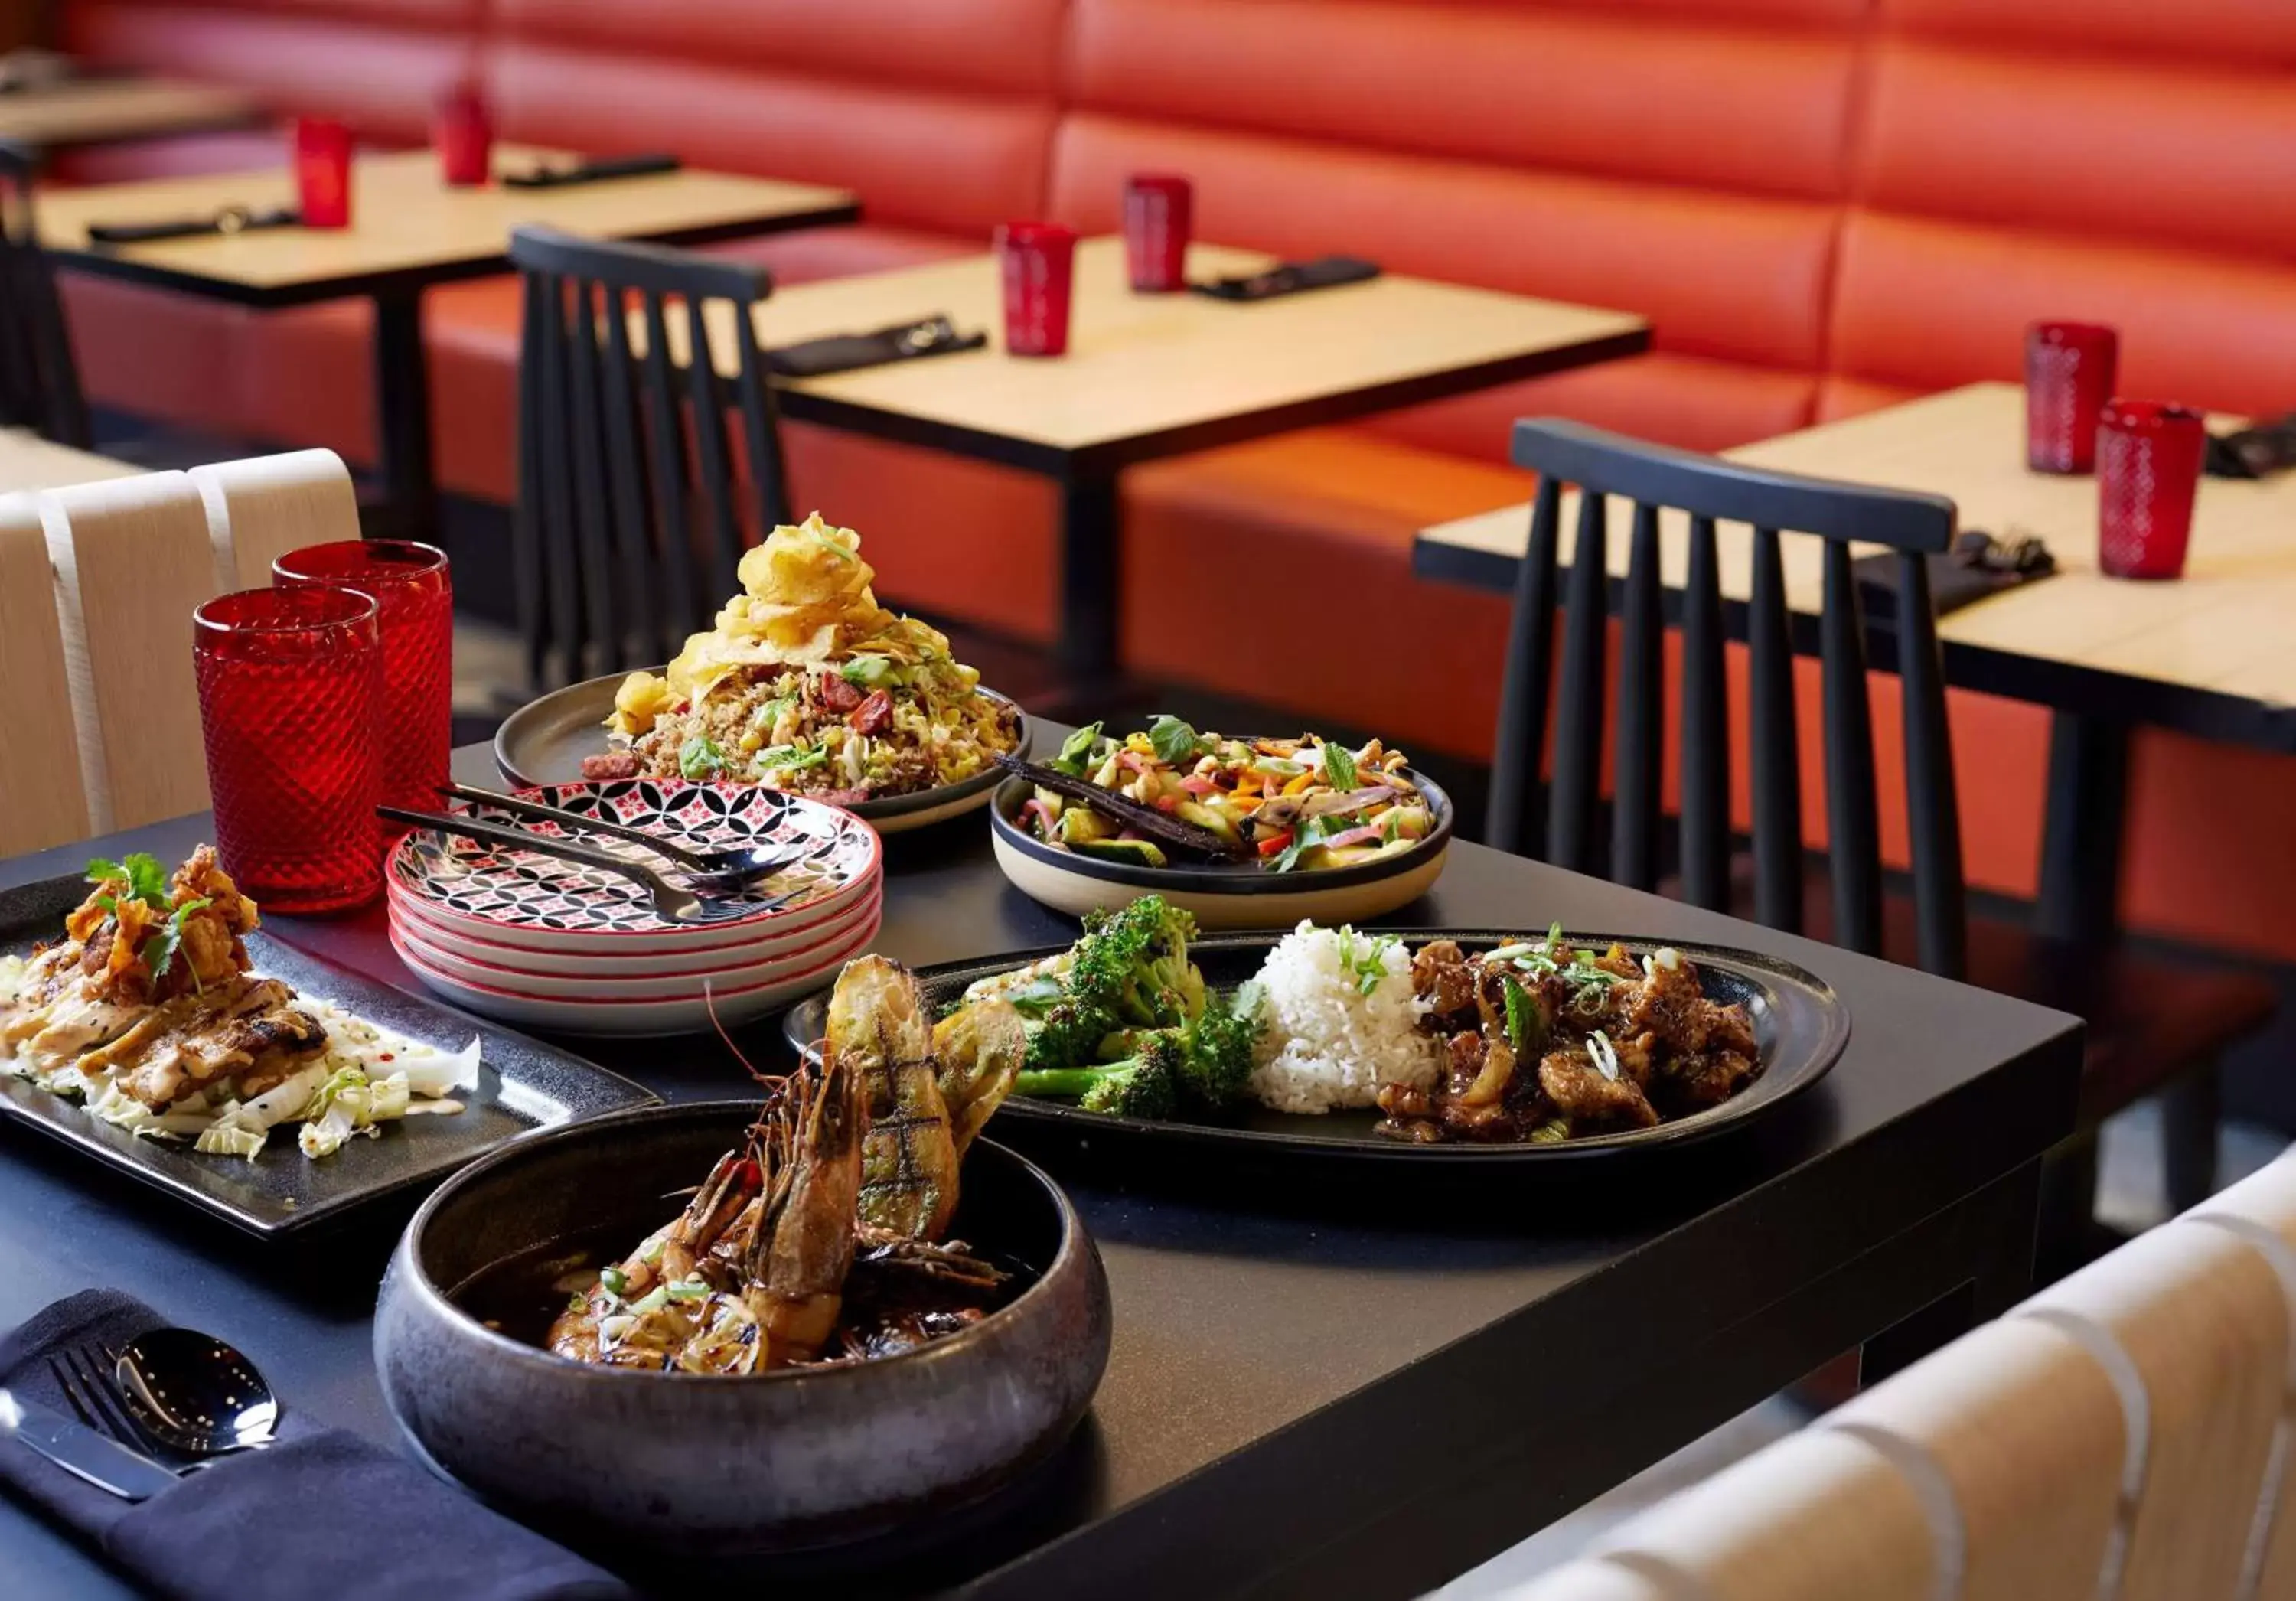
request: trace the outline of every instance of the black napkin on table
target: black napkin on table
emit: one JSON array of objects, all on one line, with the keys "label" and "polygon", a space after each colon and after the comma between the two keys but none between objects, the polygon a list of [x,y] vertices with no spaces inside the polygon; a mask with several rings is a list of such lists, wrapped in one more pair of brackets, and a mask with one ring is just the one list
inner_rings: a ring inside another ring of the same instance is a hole
[{"label": "black napkin on table", "polygon": [[[340,1430],[323,1428],[286,1413],[278,1444],[225,1459],[135,1505],[78,1480],[15,1441],[0,1440],[0,1485],[86,1537],[135,1582],[178,1601],[630,1601],[634,1594],[620,1580],[464,1496],[408,1460]],[[113,1349],[166,1321],[148,1306],[119,1292],[92,1289],[48,1306],[0,1340],[0,1383],[72,1416],[45,1358],[71,1345],[92,1343]]]},{"label": "black napkin on table", "polygon": [[545,188],[673,172],[680,168],[679,158],[671,153],[649,153],[621,157],[589,159],[571,164],[538,167],[525,172],[503,174],[499,180],[504,186],[519,188]]},{"label": "black napkin on table", "polygon": [[791,377],[820,376],[983,347],[988,341],[984,332],[960,336],[949,316],[939,315],[914,322],[894,324],[865,333],[827,336],[766,351],[767,368],[775,374]]},{"label": "black napkin on table", "polygon": [[1367,280],[1380,275],[1378,265],[1361,259],[1344,256],[1327,256],[1312,261],[1283,264],[1262,272],[1191,283],[1193,291],[1226,301],[1252,302],[1297,292]]},{"label": "black napkin on table", "polygon": [[[1934,613],[1939,617],[2004,590],[2046,578],[2056,571],[2054,558],[2038,538],[2028,537],[2004,541],[1979,529],[1960,532],[1952,551],[1926,557]],[[1858,558],[1852,565],[1867,613],[1894,614],[1900,559],[1897,553],[1882,552]]]},{"label": "black napkin on table", "polygon": [[231,234],[253,229],[298,226],[301,219],[297,209],[283,207],[259,212],[242,206],[226,207],[206,218],[184,218],[146,223],[89,224],[85,231],[92,243],[123,244],[211,234]]},{"label": "black napkin on table", "polygon": [[2296,413],[2226,435],[2209,438],[2203,470],[2210,476],[2256,480],[2296,465]]}]

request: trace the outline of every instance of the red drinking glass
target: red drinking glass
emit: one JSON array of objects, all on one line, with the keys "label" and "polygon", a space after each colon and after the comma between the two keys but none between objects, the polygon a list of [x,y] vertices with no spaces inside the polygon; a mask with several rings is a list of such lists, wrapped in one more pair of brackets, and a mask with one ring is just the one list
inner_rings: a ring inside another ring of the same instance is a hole
[{"label": "red drinking glass", "polygon": [[298,188],[300,221],[305,227],[334,229],[348,227],[351,220],[350,179],[352,141],[348,126],[332,119],[297,118],[293,131],[294,168]]},{"label": "red drinking glass", "polygon": [[491,120],[487,104],[477,86],[465,82],[454,86],[439,102],[434,121],[434,143],[439,157],[443,182],[450,187],[483,186],[490,177]]},{"label": "red drinking glass", "polygon": [[2118,345],[2117,330],[2106,325],[2068,322],[2039,322],[2028,328],[2026,349],[2026,382],[2029,467],[2035,472],[2065,474],[2087,473],[2094,469],[2098,420],[2115,387]]},{"label": "red drinking glass", "polygon": [[447,554],[430,545],[400,540],[351,540],[305,547],[283,554],[274,562],[274,581],[277,586],[333,585],[361,592],[375,600],[385,679],[378,726],[383,800],[418,809],[437,809],[437,786],[450,780],[453,620],[451,574]]},{"label": "red drinking glass", "polygon": [[337,911],[366,904],[382,890],[376,807],[380,798],[378,724],[384,675],[374,600],[365,595],[336,587],[247,590],[214,598],[195,611],[195,668],[218,851],[226,869],[265,909],[291,914]]},{"label": "red drinking glass", "polygon": [[996,243],[1004,291],[1006,351],[1013,356],[1057,357],[1067,349],[1072,297],[1074,250],[1077,236],[1073,230],[1056,224],[1017,221],[999,227]]},{"label": "red drinking glass", "polygon": [[1127,181],[1124,196],[1124,226],[1131,288],[1139,292],[1168,292],[1185,289],[1185,263],[1192,230],[1192,185],[1186,177],[1169,175],[1135,175]]},{"label": "red drinking glass", "polygon": [[2100,498],[2099,568],[2107,576],[2132,579],[2174,579],[2181,576],[2188,550],[2192,515],[2206,450],[2206,434],[2201,412],[2176,405],[2114,398],[2105,407],[2096,432],[2095,452]]}]

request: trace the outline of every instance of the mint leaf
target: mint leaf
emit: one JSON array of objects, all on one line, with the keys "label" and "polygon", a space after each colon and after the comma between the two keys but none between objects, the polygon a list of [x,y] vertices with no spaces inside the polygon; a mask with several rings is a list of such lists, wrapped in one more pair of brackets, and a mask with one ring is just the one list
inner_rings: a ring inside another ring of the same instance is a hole
[{"label": "mint leaf", "polygon": [[1177,767],[1191,762],[1201,752],[1203,743],[1192,725],[1168,714],[1161,714],[1155,718],[1149,731],[1150,743],[1160,759],[1168,764]]},{"label": "mint leaf", "polygon": [[1341,792],[1351,792],[1357,787],[1357,773],[1352,754],[1342,746],[1332,743],[1319,742],[1327,782],[1334,791]]},{"label": "mint leaf", "polygon": [[725,773],[726,763],[723,751],[706,735],[693,735],[680,746],[678,759],[681,776],[688,781],[701,781],[718,778]]},{"label": "mint leaf", "polygon": [[1103,724],[1096,721],[1072,733],[1063,743],[1058,755],[1046,765],[1053,769],[1070,776],[1084,777],[1092,753],[1102,737]]},{"label": "mint leaf", "polygon": [[1296,826],[1292,840],[1270,864],[1270,870],[1278,873],[1292,871],[1296,867],[1302,852],[1320,843],[1326,837],[1328,818],[1302,818]]}]

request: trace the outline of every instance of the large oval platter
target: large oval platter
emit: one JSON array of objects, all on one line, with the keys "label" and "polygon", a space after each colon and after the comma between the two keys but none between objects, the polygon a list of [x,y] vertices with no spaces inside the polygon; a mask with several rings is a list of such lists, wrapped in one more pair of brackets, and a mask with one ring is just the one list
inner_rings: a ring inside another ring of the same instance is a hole
[{"label": "large oval platter", "polygon": [[[498,728],[495,742],[496,765],[512,786],[521,789],[583,782],[582,759],[607,753],[611,748],[603,725],[614,710],[615,694],[627,675],[616,673],[570,685],[541,696],[510,715]],[[985,807],[1004,776],[993,767],[964,781],[914,793],[871,799],[847,809],[885,834],[903,833]],[[1019,721],[1017,754],[1026,757],[1030,749],[1031,727],[1027,713],[1013,703]],[[980,693],[1008,704],[1010,699],[985,687]]]},{"label": "large oval platter", "polygon": [[[1614,940],[1636,957],[1669,945],[1695,965],[1709,998],[1745,1004],[1753,1018],[1763,1071],[1748,1088],[1718,1106],[1648,1129],[1576,1138],[1555,1144],[1415,1144],[1377,1134],[1378,1112],[1365,1109],[1312,1116],[1247,1106],[1222,1121],[1152,1121],[1086,1112],[1070,1104],[1013,1096],[996,1114],[1000,1135],[1044,1152],[1124,1145],[1146,1158],[1232,1157],[1451,1169],[1490,1164],[1540,1170],[1670,1150],[1739,1128],[1812,1088],[1837,1062],[1851,1032],[1848,1011],[1830,985],[1795,964],[1745,949],[1590,932],[1566,932],[1572,945],[1604,948]],[[1282,932],[1207,935],[1191,944],[1190,954],[1212,988],[1227,990],[1256,973]],[[1055,947],[917,969],[926,998],[937,1010],[952,1005],[971,983],[1057,953]],[[1413,949],[1430,940],[1451,939],[1472,955],[1525,938],[1525,929],[1394,929]],[[824,1001],[816,997],[794,1006],[783,1021],[787,1039],[801,1051],[824,1033]]]}]

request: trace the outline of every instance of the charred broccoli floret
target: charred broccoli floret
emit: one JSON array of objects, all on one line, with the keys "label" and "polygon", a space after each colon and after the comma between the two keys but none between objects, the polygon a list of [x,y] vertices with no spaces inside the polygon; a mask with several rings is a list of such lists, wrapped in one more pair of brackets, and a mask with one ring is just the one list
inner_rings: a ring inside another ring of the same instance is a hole
[{"label": "charred broccoli floret", "polygon": [[1248,1080],[1254,1065],[1254,1050],[1259,1029],[1261,1001],[1255,987],[1248,986],[1229,1002],[1213,1002],[1181,1032],[1183,1053],[1180,1067],[1182,1088],[1190,1097],[1213,1108],[1225,1107],[1244,1097]]},{"label": "charred broccoli floret", "polygon": [[1201,975],[1188,960],[1188,943],[1196,932],[1193,916],[1155,895],[1143,897],[1115,913],[1093,913],[1086,917],[1086,932],[1075,948],[1075,959],[1064,979],[1071,998],[1103,1009],[1125,1025],[1166,1027],[1191,1022],[1204,1011],[1205,989]]},{"label": "charred broccoli floret", "polygon": [[1100,1007],[1072,999],[1062,999],[1036,1015],[1022,1014],[1028,1040],[1023,1071],[1048,1071],[1090,1063],[1099,1055],[1102,1041],[1117,1028],[1115,1018]]},{"label": "charred broccoli floret", "polygon": [[1140,1037],[1135,1055],[1110,1063],[1038,1071],[1022,1071],[1014,1086],[1019,1094],[1029,1096],[1077,1099],[1085,1111],[1137,1118],[1161,1119],[1170,1116],[1177,1103],[1185,1051],[1176,1033],[1161,1032]]}]

